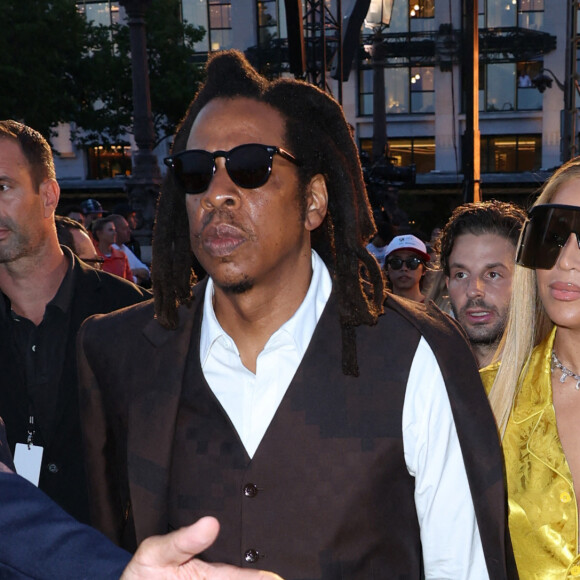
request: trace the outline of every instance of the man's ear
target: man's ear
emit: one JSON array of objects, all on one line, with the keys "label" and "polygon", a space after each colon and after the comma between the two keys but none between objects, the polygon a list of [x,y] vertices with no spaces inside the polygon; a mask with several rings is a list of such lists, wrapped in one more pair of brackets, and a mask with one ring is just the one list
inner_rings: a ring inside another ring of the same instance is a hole
[{"label": "man's ear", "polygon": [[41,196],[44,208],[44,217],[47,218],[52,216],[55,212],[59,201],[60,193],[60,188],[57,181],[54,179],[50,178],[43,181],[40,186],[39,191],[40,196]]},{"label": "man's ear", "polygon": [[447,276],[445,276],[445,284],[447,289],[448,289],[449,283],[449,277]]},{"label": "man's ear", "polygon": [[321,225],[326,215],[328,207],[328,195],[325,178],[322,174],[316,174],[310,181],[307,187],[307,192],[305,216],[305,228],[309,231],[313,231]]}]

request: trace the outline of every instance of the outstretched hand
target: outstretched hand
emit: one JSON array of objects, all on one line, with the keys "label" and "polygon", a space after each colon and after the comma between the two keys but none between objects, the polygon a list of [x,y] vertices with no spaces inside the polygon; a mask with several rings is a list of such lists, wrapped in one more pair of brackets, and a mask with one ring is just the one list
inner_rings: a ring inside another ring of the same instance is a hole
[{"label": "outstretched hand", "polygon": [[224,564],[209,564],[194,557],[209,547],[215,540],[219,532],[219,523],[214,517],[203,517],[194,524],[162,536],[155,536],[148,538],[143,541],[122,575],[121,580],[158,580],[162,579],[171,580],[282,580],[278,575],[268,572],[244,569]]}]

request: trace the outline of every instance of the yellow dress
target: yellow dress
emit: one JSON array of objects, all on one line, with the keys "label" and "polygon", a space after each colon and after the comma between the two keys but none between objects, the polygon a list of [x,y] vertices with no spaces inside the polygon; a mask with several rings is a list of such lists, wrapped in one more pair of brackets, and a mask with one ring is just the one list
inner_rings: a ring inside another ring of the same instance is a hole
[{"label": "yellow dress", "polygon": [[[529,368],[514,402],[502,445],[505,459],[509,510],[509,527],[520,580],[559,580],[580,578],[580,557],[577,552],[578,538],[578,514],[571,473],[562,448],[557,429],[552,397],[550,359],[556,328],[535,348],[531,356]],[[491,365],[480,370],[487,393],[492,385],[499,365]]]}]

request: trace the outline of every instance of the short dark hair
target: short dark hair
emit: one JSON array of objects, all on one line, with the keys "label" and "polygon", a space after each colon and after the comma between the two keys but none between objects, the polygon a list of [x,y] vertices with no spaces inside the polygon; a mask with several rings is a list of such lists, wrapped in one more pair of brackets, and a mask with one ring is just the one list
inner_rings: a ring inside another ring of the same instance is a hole
[{"label": "short dark hair", "polygon": [[97,219],[91,226],[91,230],[94,237],[98,242],[99,239],[99,232],[101,232],[107,223],[114,223],[114,217],[110,215],[109,216]]},{"label": "short dark hair", "polygon": [[77,213],[82,214],[82,208],[78,205],[69,205],[65,207],[59,212],[61,216],[69,217],[70,212],[71,213]]},{"label": "short dark hair", "polygon": [[37,190],[42,182],[48,179],[55,179],[56,175],[53,156],[51,148],[46,139],[37,131],[23,124],[13,120],[0,120],[0,139],[6,139],[15,141],[20,146],[21,150],[29,165],[33,182]]},{"label": "short dark hair", "polygon": [[455,208],[448,222],[442,229],[436,244],[436,250],[440,253],[439,257],[441,268],[446,276],[450,276],[449,265],[449,257],[453,249],[454,244],[457,237],[464,234],[482,235],[487,234],[495,234],[507,239],[516,247],[519,239],[520,232],[526,218],[526,212],[520,207],[512,203],[492,200],[483,202],[468,203]]},{"label": "short dark hair", "polygon": [[55,222],[58,239],[60,244],[68,247],[76,254],[78,254],[74,241],[74,238],[71,232],[72,229],[76,229],[82,231],[90,237],[90,235],[85,227],[79,222],[66,216],[55,215]]},{"label": "short dark hair", "polygon": [[[312,246],[320,255],[333,275],[338,297],[343,340],[343,371],[347,374],[358,375],[354,327],[361,324],[374,324],[382,311],[385,290],[380,268],[365,246],[375,233],[371,208],[367,197],[357,148],[341,107],[333,98],[316,87],[298,80],[284,79],[269,81],[256,72],[239,51],[224,51],[211,54],[207,67],[207,80],[191,104],[174,137],[173,154],[185,150],[192,125],[202,108],[216,98],[249,98],[273,107],[285,119],[285,147],[303,163],[297,172],[300,184],[303,188],[314,175],[324,175],[328,192],[328,212],[322,225],[312,233]],[[191,251],[184,191],[169,171],[163,183],[157,209],[152,251],[152,273],[156,316],[160,323],[170,329],[177,326],[177,306],[191,302],[195,259]]]}]

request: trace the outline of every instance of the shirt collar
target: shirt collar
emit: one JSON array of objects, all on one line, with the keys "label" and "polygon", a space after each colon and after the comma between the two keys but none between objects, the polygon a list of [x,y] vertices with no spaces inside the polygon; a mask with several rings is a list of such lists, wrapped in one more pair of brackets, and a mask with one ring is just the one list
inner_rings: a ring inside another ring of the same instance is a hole
[{"label": "shirt collar", "polygon": [[71,307],[74,290],[74,266],[76,259],[72,251],[67,246],[60,246],[68,262],[68,267],[62,282],[54,298],[49,303],[49,305],[58,307],[62,311],[66,313]]},{"label": "shirt collar", "polygon": [[[312,251],[312,276],[309,288],[303,301],[293,316],[280,327],[270,338],[266,346],[278,337],[292,341],[302,357],[313,334],[319,319],[332,291],[332,280],[329,272],[323,261],[313,249]],[[217,319],[213,306],[214,285],[212,279],[208,277],[204,300],[204,307],[200,339],[200,359],[203,368],[211,349],[217,340],[224,338],[230,341],[233,349],[237,350],[234,342],[223,329]]]}]

